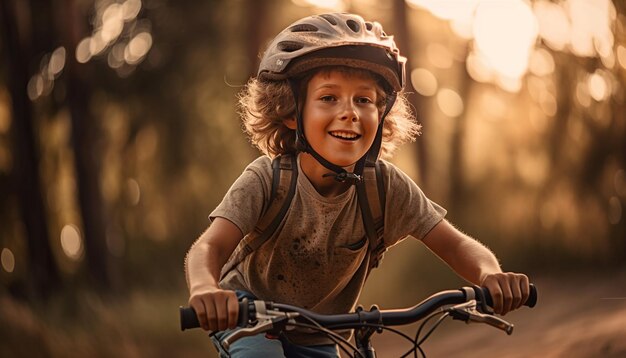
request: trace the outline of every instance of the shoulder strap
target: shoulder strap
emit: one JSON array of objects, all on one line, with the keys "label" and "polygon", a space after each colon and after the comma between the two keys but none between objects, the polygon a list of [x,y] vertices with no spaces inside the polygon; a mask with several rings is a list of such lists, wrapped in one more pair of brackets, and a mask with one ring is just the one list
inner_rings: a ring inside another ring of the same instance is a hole
[{"label": "shoulder strap", "polygon": [[237,247],[226,264],[223,267],[221,273],[222,277],[233,268],[243,261],[246,256],[258,248],[273,235],[285,216],[295,193],[298,173],[296,156],[292,155],[281,155],[273,159],[272,164],[273,177],[269,202],[267,209],[263,214],[255,227],[254,231],[247,235]]},{"label": "shoulder strap", "polygon": [[363,173],[363,180],[357,184],[357,193],[362,215],[363,222],[368,239],[370,256],[368,267],[368,274],[374,268],[378,267],[380,261],[386,249],[383,238],[384,230],[384,211],[386,199],[385,194],[385,184],[380,161],[366,163]]}]

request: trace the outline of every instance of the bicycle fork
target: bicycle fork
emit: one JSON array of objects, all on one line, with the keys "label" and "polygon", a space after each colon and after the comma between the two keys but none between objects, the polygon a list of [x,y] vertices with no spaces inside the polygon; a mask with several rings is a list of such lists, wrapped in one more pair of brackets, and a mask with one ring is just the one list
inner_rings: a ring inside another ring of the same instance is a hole
[{"label": "bicycle fork", "polygon": [[[359,329],[355,330],[355,340],[357,351],[354,352],[354,357],[361,358],[376,358],[376,354],[375,350],[372,345],[370,340],[371,336],[375,333],[381,333],[383,329],[369,326],[364,326]],[[380,310],[377,305],[372,305],[370,312],[376,312]],[[363,306],[358,306],[355,312],[359,313],[363,311]]]},{"label": "bicycle fork", "polygon": [[356,347],[358,350],[354,353],[354,357],[363,358],[376,358],[376,354],[374,349],[369,338],[378,330],[371,327],[364,327],[355,331],[355,339]]}]

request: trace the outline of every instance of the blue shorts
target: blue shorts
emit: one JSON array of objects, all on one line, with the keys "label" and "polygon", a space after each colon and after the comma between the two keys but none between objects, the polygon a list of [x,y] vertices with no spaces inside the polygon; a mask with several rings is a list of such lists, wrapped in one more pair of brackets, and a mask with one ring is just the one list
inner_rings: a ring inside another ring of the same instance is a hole
[{"label": "blue shorts", "polygon": [[[222,358],[230,357],[235,358],[263,358],[267,357],[306,358],[339,358],[337,346],[333,344],[325,345],[305,346],[293,344],[283,335],[276,339],[272,339],[266,338],[264,334],[242,338],[231,344],[228,355],[223,349],[220,342],[232,332],[241,328],[214,333],[211,338],[219,353]],[[239,300],[244,298],[255,299],[253,295],[248,292],[242,291],[235,291]]]}]

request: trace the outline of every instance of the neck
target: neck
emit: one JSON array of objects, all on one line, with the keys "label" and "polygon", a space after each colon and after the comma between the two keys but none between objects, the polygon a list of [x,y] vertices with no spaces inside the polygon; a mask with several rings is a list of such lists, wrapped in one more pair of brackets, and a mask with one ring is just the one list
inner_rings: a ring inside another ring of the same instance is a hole
[{"label": "neck", "polygon": [[[332,172],[317,161],[314,157],[307,153],[300,153],[300,164],[302,171],[307,177],[319,194],[325,197],[333,197],[339,195],[349,189],[350,184],[336,181],[332,176],[324,177],[323,175]],[[344,168],[348,171],[352,171],[354,166],[354,165]]]}]

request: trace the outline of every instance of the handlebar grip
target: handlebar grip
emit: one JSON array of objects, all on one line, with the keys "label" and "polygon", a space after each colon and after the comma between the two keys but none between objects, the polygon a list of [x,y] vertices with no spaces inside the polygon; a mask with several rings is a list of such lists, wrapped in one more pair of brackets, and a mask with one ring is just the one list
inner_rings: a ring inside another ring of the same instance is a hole
[{"label": "handlebar grip", "polygon": [[197,315],[194,309],[190,307],[183,307],[179,307],[180,319],[180,323],[181,331],[184,331],[186,329],[197,328],[201,326],[198,320]]},{"label": "handlebar grip", "polygon": [[[537,289],[535,285],[531,283],[530,286],[530,291],[529,296],[527,300],[523,305],[531,308],[535,307],[535,306],[537,302]],[[491,296],[487,288],[483,287],[481,287],[484,296],[486,301],[486,304],[491,307],[493,306],[493,301]]]},{"label": "handlebar grip", "polygon": [[[197,314],[192,307],[183,307],[179,307],[181,331],[194,328],[199,328],[200,324],[198,320]],[[248,299],[244,298],[243,300],[239,302],[239,309],[238,320],[237,325],[241,327],[246,327],[249,317],[250,308]]]}]

